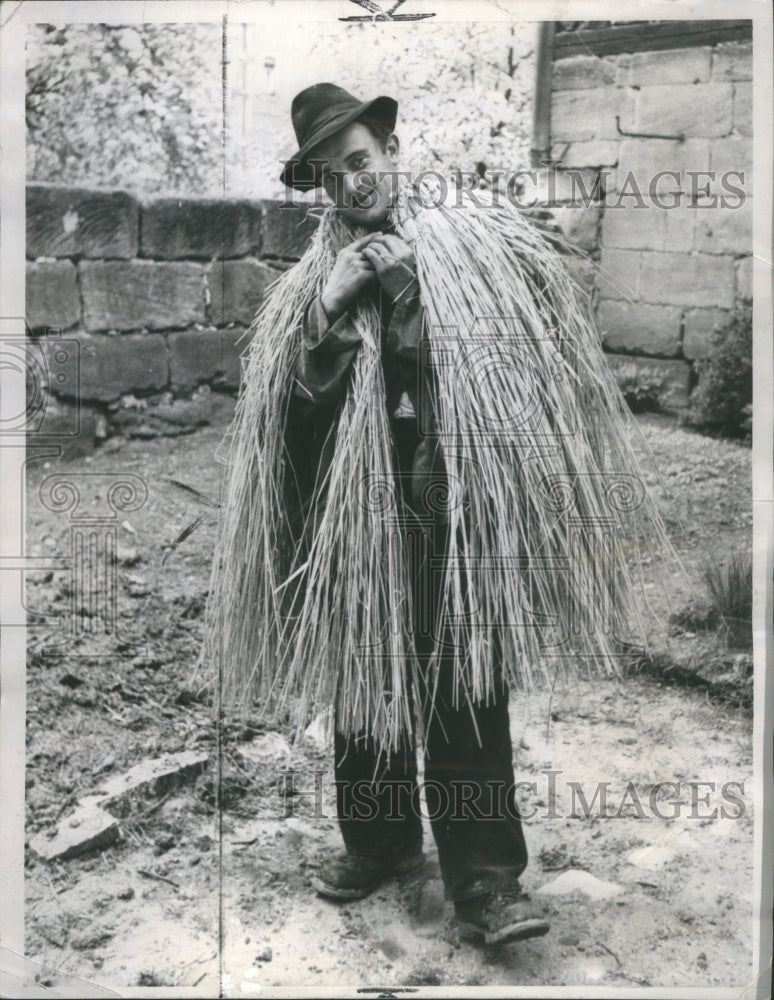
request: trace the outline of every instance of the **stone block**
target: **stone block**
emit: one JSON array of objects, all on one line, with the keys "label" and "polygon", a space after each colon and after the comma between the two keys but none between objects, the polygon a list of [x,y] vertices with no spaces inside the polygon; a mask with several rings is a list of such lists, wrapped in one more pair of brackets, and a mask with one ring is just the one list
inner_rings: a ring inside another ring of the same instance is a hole
[{"label": "stone block", "polygon": [[289,259],[299,259],[307,248],[309,240],[316,230],[319,220],[308,212],[308,208],[304,206],[285,207],[282,201],[264,201],[262,256]]},{"label": "stone block", "polygon": [[212,322],[217,326],[232,323],[250,325],[269,285],[284,272],[254,258],[236,261],[213,262],[207,273],[207,280],[210,293],[209,314]]},{"label": "stone block", "polygon": [[552,90],[572,90],[608,86],[616,82],[616,66],[615,59],[581,55],[554,61],[552,68]]},{"label": "stone block", "polygon": [[[677,141],[654,139],[626,138],[620,142],[616,190],[621,190],[625,178],[630,174],[636,182],[636,190],[641,191],[645,199],[660,201],[665,205],[673,204],[677,199],[673,192],[689,192],[689,180],[686,171],[708,170],[710,162],[710,142],[703,138],[690,138],[681,143]],[[633,200],[626,200],[631,205]]]},{"label": "stone block", "polygon": [[606,348],[618,352],[628,352],[665,357],[676,357],[680,352],[681,311],[679,307],[646,305],[642,303],[632,304],[604,299],[599,306],[597,317],[603,343]]},{"label": "stone block", "polygon": [[237,257],[260,252],[263,209],[260,203],[243,200],[165,198],[152,201],[142,207],[141,256],[174,260],[190,258],[214,258]]},{"label": "stone block", "polygon": [[232,389],[239,387],[241,372],[241,356],[247,351],[251,339],[242,326],[222,330],[213,329],[186,331],[169,334],[167,338],[169,349],[170,381],[173,388],[189,388],[204,382],[212,382],[219,386]]},{"label": "stone block", "polygon": [[[75,337],[80,346],[80,376],[78,385],[59,393],[65,396],[77,394],[80,399],[88,401],[112,401],[127,393],[157,390],[167,385],[168,379],[167,345],[161,334],[128,334],[120,336],[93,335],[79,332]],[[50,365],[53,361],[53,354],[58,349],[56,339],[44,342]]]},{"label": "stone block", "polygon": [[753,126],[752,122],[753,108],[752,85],[748,83],[736,83],[732,86],[734,90],[733,107],[733,128],[736,133],[745,137],[753,137]]},{"label": "stone block", "polygon": [[204,277],[204,265],[193,263],[171,263],[135,260],[128,262],[82,262],[79,266],[85,328],[89,331],[155,329],[181,327],[205,321]]},{"label": "stone block", "polygon": [[640,292],[640,252],[633,250],[608,247],[603,244],[600,265],[600,270],[597,276],[597,286],[600,297],[619,300],[638,299]]},{"label": "stone block", "polygon": [[688,402],[690,385],[691,367],[689,363],[681,360],[672,360],[613,354],[606,354],[607,359],[614,373],[623,365],[632,366],[643,371],[657,374],[663,379],[665,387],[661,402],[666,408],[681,408],[686,406]]},{"label": "stone block", "polygon": [[33,851],[45,860],[66,860],[90,851],[107,847],[117,840],[119,832],[119,825],[116,819],[97,806],[89,804],[78,809],[60,823],[53,838],[40,834],[31,839],[30,846]]},{"label": "stone block", "polygon": [[620,136],[616,126],[616,114],[620,117],[621,129],[631,130],[633,125],[633,110],[634,104],[632,94],[626,90],[609,87],[553,92],[551,106],[551,129],[553,142],[572,141],[579,142],[598,139],[616,139]]},{"label": "stone block", "polygon": [[684,134],[688,136],[709,137],[722,136],[731,132],[734,101],[732,84],[723,83],[708,83],[702,85],[682,84],[643,86],[638,93],[635,118],[635,130],[660,134]]},{"label": "stone block", "polygon": [[553,218],[560,227],[565,238],[573,245],[583,250],[594,250],[598,244],[598,232],[601,210],[598,206],[590,205],[585,207],[563,206],[556,206],[552,208],[551,213]]},{"label": "stone block", "polygon": [[697,210],[682,204],[673,209],[660,208],[648,202],[644,208],[607,206],[603,217],[601,242],[608,247],[653,250],[692,250],[694,243],[694,230]]},{"label": "stone block", "polygon": [[80,300],[77,284],[77,274],[75,265],[69,260],[44,262],[28,262],[26,266],[26,319],[29,326],[35,330],[51,327],[59,327],[65,329],[79,323],[81,312]]},{"label": "stone block", "polygon": [[172,333],[167,336],[169,352],[170,383],[173,389],[188,389],[204,382],[209,382],[223,372],[222,345],[220,331],[212,329],[204,329]]},{"label": "stone block", "polygon": [[735,262],[736,281],[736,294],[737,298],[753,299],[753,257],[747,257]]},{"label": "stone block", "polygon": [[618,160],[619,142],[613,139],[605,140],[592,140],[580,142],[558,143],[552,147],[551,156],[559,161],[559,166],[569,168],[598,167],[616,164]]},{"label": "stone block", "polygon": [[90,258],[130,258],[136,255],[138,245],[139,205],[127,192],[38,184],[29,184],[26,189],[26,253],[28,258],[78,256]]},{"label": "stone block", "polygon": [[123,774],[109,779],[96,791],[94,796],[103,807],[118,815],[128,815],[137,800],[160,796],[202,773],[209,760],[209,753],[200,751],[188,750],[156,758],[143,760]]},{"label": "stone block", "polygon": [[683,355],[690,360],[707,356],[711,351],[713,331],[724,324],[730,315],[728,311],[716,309],[692,309],[686,311],[683,320],[684,325],[683,344]]},{"label": "stone block", "polygon": [[738,171],[744,173],[744,178],[733,176],[728,179],[729,183],[744,189],[748,194],[752,194],[752,142],[749,136],[730,136],[713,140],[711,146],[710,168],[719,177],[730,171]]},{"label": "stone block", "polygon": [[696,209],[696,248],[703,252],[713,254],[750,254],[752,249],[753,201],[750,197],[737,208],[727,207],[700,207]]},{"label": "stone block", "polygon": [[688,306],[729,308],[733,306],[734,296],[734,264],[732,256],[718,256],[706,254],[689,254],[650,252],[641,252],[640,293],[643,300],[647,302]]},{"label": "stone block", "polygon": [[710,77],[711,51],[710,47],[693,47],[691,48],[631,53],[629,61],[628,84],[637,87],[648,86],[657,82],[659,85],[700,83],[708,81]]},{"label": "stone block", "polygon": [[725,81],[753,80],[752,53],[752,42],[728,42],[719,44],[713,49],[712,62],[712,80]]},{"label": "stone block", "polygon": [[201,773],[209,761],[208,753],[189,750],[143,761],[124,774],[108,779],[96,792],[81,799],[73,813],[61,822],[53,839],[43,834],[34,838],[30,845],[34,851],[47,860],[71,858],[90,850],[107,846],[117,839],[120,825],[115,817],[129,815],[136,807],[137,801],[160,796]]}]

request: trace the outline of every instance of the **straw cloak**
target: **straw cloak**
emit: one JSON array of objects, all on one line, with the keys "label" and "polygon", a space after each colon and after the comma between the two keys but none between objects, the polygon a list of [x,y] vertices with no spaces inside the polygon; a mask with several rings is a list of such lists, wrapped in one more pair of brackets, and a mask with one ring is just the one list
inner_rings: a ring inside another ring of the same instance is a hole
[{"label": "straw cloak", "polygon": [[[400,192],[390,221],[414,251],[424,319],[421,372],[431,400],[433,433],[443,453],[446,481],[439,497],[449,534],[440,594],[442,620],[454,649],[455,690],[461,703],[491,701],[501,677],[513,688],[529,687],[537,674],[563,669],[615,670],[624,642],[643,641],[639,553],[668,546],[661,518],[645,487],[630,441],[635,426],[608,367],[584,300],[555,247],[511,204],[483,204],[461,194],[453,205],[437,207],[414,189]],[[382,747],[396,746],[401,732],[412,725],[410,688],[434,692],[442,655],[417,658],[414,646],[409,572],[400,527],[403,515],[385,398],[378,309],[367,297],[349,315],[360,341],[341,403],[325,420],[307,422],[300,432],[293,418],[294,379],[306,308],[322,288],[340,249],[362,234],[329,210],[300,262],[278,280],[257,314],[229,444],[225,485],[207,613],[206,656],[219,675],[221,706],[293,713],[298,725],[334,704],[339,728],[350,734],[368,732]]]}]

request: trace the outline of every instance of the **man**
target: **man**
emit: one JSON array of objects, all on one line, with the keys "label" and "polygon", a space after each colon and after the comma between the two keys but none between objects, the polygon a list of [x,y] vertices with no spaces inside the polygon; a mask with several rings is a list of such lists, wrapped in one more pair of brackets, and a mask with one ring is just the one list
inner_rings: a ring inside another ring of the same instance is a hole
[{"label": "man", "polygon": [[[444,882],[463,934],[486,944],[541,935],[549,929],[519,885],[528,857],[515,795],[507,691],[527,687],[548,656],[610,667],[639,602],[637,555],[664,545],[663,522],[643,488],[629,440],[630,417],[563,259],[516,207],[462,197],[451,206],[425,204],[422,183],[398,183],[397,104],[388,96],[364,103],[330,83],[300,92],[291,108],[299,148],[281,173],[284,184],[304,191],[324,187],[332,201],[301,260],[278,280],[256,317],[235,420],[207,614],[207,654],[218,671],[220,706],[294,715],[298,727],[333,705],[337,807],[346,852],[323,863],[314,884],[325,897],[353,900],[365,896],[387,878],[418,870],[423,861],[414,732],[418,722],[424,742],[426,803]],[[637,546],[616,543],[615,528],[636,531]]]},{"label": "man", "polygon": [[[322,185],[339,215],[370,232],[341,249],[326,283],[307,307],[289,423],[308,449],[309,420],[322,420],[324,428],[332,422],[361,340],[350,319],[350,312],[363,297],[370,297],[378,307],[387,407],[403,504],[405,541],[411,552],[416,653],[426,663],[435,642],[450,642],[437,618],[439,565],[446,547],[444,508],[427,502],[427,484],[444,487],[443,457],[433,420],[432,379],[422,362],[423,315],[412,248],[393,231],[388,217],[395,197],[399,142],[393,130],[398,107],[389,97],[362,104],[333,84],[321,84],[300,93],[293,102],[292,115],[300,147],[283,172],[284,183],[303,190]],[[501,682],[494,700],[483,706],[454,705],[451,661],[440,667],[440,685],[432,699],[425,687],[419,693],[424,712],[425,788],[429,813],[447,896],[453,900],[462,934],[491,943],[543,935],[549,929],[520,888],[519,879],[527,863],[527,852],[515,798],[507,688]],[[346,852],[324,863],[313,883],[321,895],[342,901],[363,898],[388,877],[416,871],[423,863],[416,755],[410,732],[396,753],[380,754],[367,732],[350,739],[337,729],[335,736],[335,764],[339,818]],[[295,465],[305,461],[290,445]]]}]

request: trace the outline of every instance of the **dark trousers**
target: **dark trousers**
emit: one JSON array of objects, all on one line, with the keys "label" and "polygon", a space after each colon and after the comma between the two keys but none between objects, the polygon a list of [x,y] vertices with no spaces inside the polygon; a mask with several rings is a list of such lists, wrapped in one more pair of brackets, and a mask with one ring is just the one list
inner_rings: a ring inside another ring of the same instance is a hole
[{"label": "dark trousers", "polygon": [[[347,852],[371,856],[418,848],[422,839],[422,815],[429,816],[447,897],[459,902],[491,891],[514,887],[527,862],[527,850],[515,799],[507,689],[500,684],[495,699],[486,705],[473,706],[460,702],[455,707],[452,651],[446,650],[441,661],[438,685],[431,702],[426,690],[419,690],[424,727],[424,789],[426,805],[421,807],[414,734],[405,734],[397,751],[380,755],[367,735],[349,739],[340,732],[335,733],[335,769],[338,817]],[[446,534],[440,519],[422,510],[413,526],[409,517],[406,528],[411,535],[424,533],[425,545],[409,545],[415,613],[415,643],[421,664],[432,650],[438,628],[437,610],[440,580],[437,559],[445,550]],[[396,435],[399,470],[409,471],[415,438],[400,429]],[[409,487],[403,489],[410,508],[416,513],[418,504]],[[432,608],[429,625],[425,609]]]}]

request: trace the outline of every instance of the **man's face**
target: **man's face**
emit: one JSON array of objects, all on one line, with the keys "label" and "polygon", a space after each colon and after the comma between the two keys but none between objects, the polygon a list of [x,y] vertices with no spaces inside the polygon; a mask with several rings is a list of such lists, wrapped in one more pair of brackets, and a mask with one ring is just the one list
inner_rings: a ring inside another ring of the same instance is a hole
[{"label": "man's face", "polygon": [[320,161],[323,188],[336,206],[338,212],[350,222],[371,229],[377,229],[386,219],[396,194],[397,178],[394,174],[398,160],[399,143],[395,135],[390,136],[384,148],[367,127],[359,122],[354,122],[319,145],[309,156],[310,160]]}]

